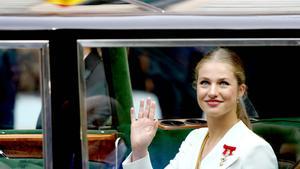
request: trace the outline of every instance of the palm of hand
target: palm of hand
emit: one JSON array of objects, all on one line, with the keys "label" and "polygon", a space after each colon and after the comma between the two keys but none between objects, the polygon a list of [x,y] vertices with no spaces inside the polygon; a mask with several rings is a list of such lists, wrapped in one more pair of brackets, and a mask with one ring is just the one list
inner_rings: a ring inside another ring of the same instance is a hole
[{"label": "palm of hand", "polygon": [[146,106],[144,106],[144,101],[143,99],[140,103],[140,107],[138,117],[138,119],[135,118],[135,113],[133,107],[131,110],[131,143],[133,151],[138,152],[145,152],[153,139],[157,130],[158,124],[158,120],[154,119],[155,109],[155,102],[148,98],[146,102]]},{"label": "palm of hand", "polygon": [[151,142],[155,135],[157,128],[157,124],[156,120],[151,119],[147,118],[141,118],[131,123],[131,140],[132,146],[135,146],[135,148],[144,147],[148,147],[151,143]]}]

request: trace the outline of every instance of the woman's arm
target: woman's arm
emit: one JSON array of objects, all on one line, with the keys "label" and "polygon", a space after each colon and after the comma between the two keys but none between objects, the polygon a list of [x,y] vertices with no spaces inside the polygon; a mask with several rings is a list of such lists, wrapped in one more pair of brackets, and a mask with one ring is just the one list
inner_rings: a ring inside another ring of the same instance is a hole
[{"label": "woman's arm", "polygon": [[257,145],[250,150],[243,159],[242,164],[244,169],[278,169],[278,164],[277,159],[273,150],[269,144],[265,143],[266,144],[261,144]]},{"label": "woman's arm", "polygon": [[155,102],[153,101],[149,98],[147,98],[146,102],[146,106],[144,100],[140,100],[140,106],[137,120],[135,117],[135,111],[132,107],[130,111],[131,115],[131,140],[132,152],[129,156],[123,163],[123,167],[126,168],[135,168],[142,165],[146,165],[142,168],[153,168],[151,167],[150,158],[148,152],[148,148],[152,141],[156,133],[158,126],[158,120],[154,119],[155,111]]},{"label": "woman's arm", "polygon": [[146,102],[146,106],[144,106],[144,101],[143,99],[140,103],[139,114],[137,120],[135,117],[135,113],[134,108],[131,108],[131,136],[132,156],[132,161],[133,161],[137,160],[146,156],[148,148],[152,141],[156,133],[158,126],[158,120],[154,119],[155,109],[155,102],[148,98]]}]

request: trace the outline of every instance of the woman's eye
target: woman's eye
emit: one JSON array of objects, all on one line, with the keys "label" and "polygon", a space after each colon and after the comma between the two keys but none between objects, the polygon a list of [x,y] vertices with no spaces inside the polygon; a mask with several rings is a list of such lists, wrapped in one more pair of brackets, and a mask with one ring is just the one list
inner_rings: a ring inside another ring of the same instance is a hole
[{"label": "woman's eye", "polygon": [[202,87],[207,87],[209,84],[209,82],[207,81],[201,81],[200,84]]},{"label": "woman's eye", "polygon": [[220,84],[221,87],[225,87],[229,86],[229,83],[225,81],[221,81]]}]

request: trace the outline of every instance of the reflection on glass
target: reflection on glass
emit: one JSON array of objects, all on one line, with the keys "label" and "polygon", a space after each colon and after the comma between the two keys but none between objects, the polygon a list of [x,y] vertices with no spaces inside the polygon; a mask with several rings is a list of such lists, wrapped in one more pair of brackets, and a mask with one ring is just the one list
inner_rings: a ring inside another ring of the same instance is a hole
[{"label": "reflection on glass", "polygon": [[108,127],[110,127],[112,122],[111,116],[112,114],[112,108],[111,104],[113,105],[118,104],[114,100],[109,97],[109,90],[107,84],[104,67],[103,60],[101,56],[101,51],[96,48],[84,48],[84,60],[85,64],[84,77],[86,85],[86,107],[88,123],[88,129],[98,129]]},{"label": "reflection on glass", "polygon": [[[114,94],[112,80],[112,67],[117,61],[113,61],[109,51],[101,48],[85,47],[82,49],[83,53],[84,71],[82,71],[85,84],[85,100],[87,119],[88,137],[87,135],[88,143],[89,167],[92,168],[113,168],[117,162],[119,166],[126,152],[126,147],[124,141],[121,139],[117,139],[118,135],[118,132],[115,127],[117,122],[112,119],[117,118],[116,115],[122,113],[116,113],[119,111],[123,111],[121,107],[122,107],[119,101]],[[127,59],[124,54],[124,59]],[[116,158],[118,155],[118,161]]]},{"label": "reflection on glass", "polygon": [[[299,90],[290,89],[293,84],[293,79],[299,76],[297,72],[298,63],[293,56],[300,51],[299,46],[237,46],[228,47],[239,55],[244,62],[246,73],[246,82],[248,86],[248,97],[244,97],[243,99],[249,117],[254,118],[253,125],[253,131],[270,143],[276,154],[279,164],[279,168],[295,168],[299,166],[300,154],[300,144],[299,112],[297,106],[292,106],[297,104],[298,100],[291,99],[287,99],[299,94]],[[161,107],[162,118],[158,126],[163,130],[170,130],[188,128],[190,126],[197,128],[206,126],[206,121],[200,118],[202,112],[198,113],[197,105],[196,93],[192,86],[194,78],[194,72],[195,64],[199,59],[213,48],[217,48],[220,46],[171,47],[158,46],[160,47],[130,47],[128,56],[133,93],[137,90],[145,92],[149,92],[157,96]],[[155,156],[158,152],[164,154],[169,153],[171,148],[168,148],[169,142],[165,145],[162,138],[167,137],[168,131],[161,135],[157,134],[155,138],[157,142],[161,146],[155,147],[157,152],[149,155]],[[191,117],[197,117],[200,119],[185,119]],[[180,137],[178,130],[175,136]],[[222,97],[221,91],[217,97]],[[169,159],[165,160],[168,164]],[[133,102],[138,102],[138,99]],[[174,158],[171,155],[170,159]],[[161,165],[156,166],[161,168]]]},{"label": "reflection on glass", "polygon": [[[194,75],[194,69],[197,62],[213,48],[224,47],[229,48],[237,53],[241,58],[244,63],[247,78],[246,82],[248,86],[248,97],[245,104],[248,112],[250,117],[255,118],[252,122],[253,124],[253,131],[270,143],[276,154],[280,167],[278,168],[294,168],[299,165],[299,157],[300,151],[299,146],[299,112],[297,108],[298,99],[287,99],[299,94],[298,90],[291,88],[294,84],[293,83],[298,76],[298,62],[296,60],[295,54],[300,52],[299,46],[289,45],[294,43],[289,42],[285,44],[285,41],[249,41],[245,40],[239,41],[204,41],[194,42],[196,45],[191,45],[190,41],[180,40],[173,44],[171,40],[158,40],[156,45],[156,41],[150,40],[124,40],[107,41],[100,40],[94,43],[101,47],[100,55],[104,58],[105,63],[106,50],[113,50],[117,48],[126,48],[129,66],[130,78],[133,91],[132,94],[134,101],[134,105],[139,105],[140,98],[145,98],[150,95],[157,98],[160,108],[161,115],[160,124],[165,126],[157,132],[154,142],[149,149],[150,156],[158,162],[154,164],[154,168],[158,168],[166,164],[174,157],[181,142],[176,143],[177,140],[184,139],[189,131],[183,129],[186,125],[193,126],[193,128],[204,127],[206,122],[201,118],[202,113],[197,104],[197,98],[195,89],[193,89]],[[95,147],[89,149],[89,153],[95,153],[96,144],[89,144]],[[110,54],[109,57],[120,58],[118,53]],[[89,41],[83,41],[83,43],[92,44],[93,40]],[[96,152],[104,153],[106,149],[102,149]],[[166,156],[156,156],[160,153]],[[109,72],[109,68],[102,71]],[[109,157],[107,151],[105,158]],[[118,126],[123,124],[121,120]],[[128,131],[127,135],[129,138],[130,134]],[[90,157],[90,162],[94,159]],[[110,86],[112,83],[106,83]],[[124,84],[123,88],[127,88]],[[138,97],[134,96],[138,93]]]},{"label": "reflection on glass", "polygon": [[42,56],[41,49],[37,48],[14,48],[8,49],[0,49],[0,131],[1,129],[0,138],[0,168],[6,169],[15,168],[29,168],[42,169],[44,165],[43,162],[43,147],[42,134],[40,130],[35,130],[38,118],[42,108],[41,105],[42,100],[40,92],[40,81],[41,67],[40,60]]},{"label": "reflection on glass", "polygon": [[[194,69],[197,62],[201,57],[212,49],[219,46],[171,47],[162,47],[130,47],[128,57],[132,87],[134,96],[136,91],[148,92],[157,97],[161,110],[161,115],[163,119],[185,118],[202,118],[202,113],[197,103],[196,92],[193,87],[194,75]],[[256,118],[293,117],[299,117],[299,113],[295,107],[289,105],[297,105],[296,100],[284,99],[285,98],[290,98],[294,95],[296,91],[291,93],[278,90],[279,85],[271,85],[279,78],[280,74],[284,74],[285,79],[293,79],[298,76],[295,69],[297,66],[297,61],[291,57],[295,53],[299,53],[300,48],[291,46],[287,47],[279,46],[266,46],[262,47],[254,46],[242,47],[237,45],[229,47],[233,50],[236,51],[244,62],[247,75],[248,95],[244,101],[250,117]],[[289,59],[276,59],[284,57]],[[134,100],[135,103],[140,100]],[[144,99],[148,96],[145,94]],[[268,96],[267,100],[264,96]]]},{"label": "reflection on glass", "polygon": [[40,85],[40,65],[39,60],[41,55],[39,49],[0,49],[0,76],[1,80],[0,89],[0,129],[35,129],[36,124],[41,108]]},{"label": "reflection on glass", "polygon": [[[201,117],[202,113],[197,103],[196,94],[195,90],[192,85],[193,81],[193,72],[196,62],[203,56],[204,49],[193,47],[130,47],[128,55],[131,81],[132,85],[134,98],[139,93],[143,92],[145,96],[140,96],[139,99],[145,99],[149,97],[156,99],[159,106],[158,109],[158,117],[163,118],[197,118]],[[138,111],[139,100],[135,98],[134,102]]]}]

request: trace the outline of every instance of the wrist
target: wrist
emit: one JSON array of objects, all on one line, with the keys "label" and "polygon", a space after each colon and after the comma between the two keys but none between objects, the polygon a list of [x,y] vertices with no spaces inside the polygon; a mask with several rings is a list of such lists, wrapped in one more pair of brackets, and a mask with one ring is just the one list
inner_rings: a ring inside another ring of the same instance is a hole
[{"label": "wrist", "polygon": [[146,156],[148,152],[147,149],[142,149],[144,150],[132,150],[132,155],[131,160],[132,162],[140,159],[145,157]]}]

